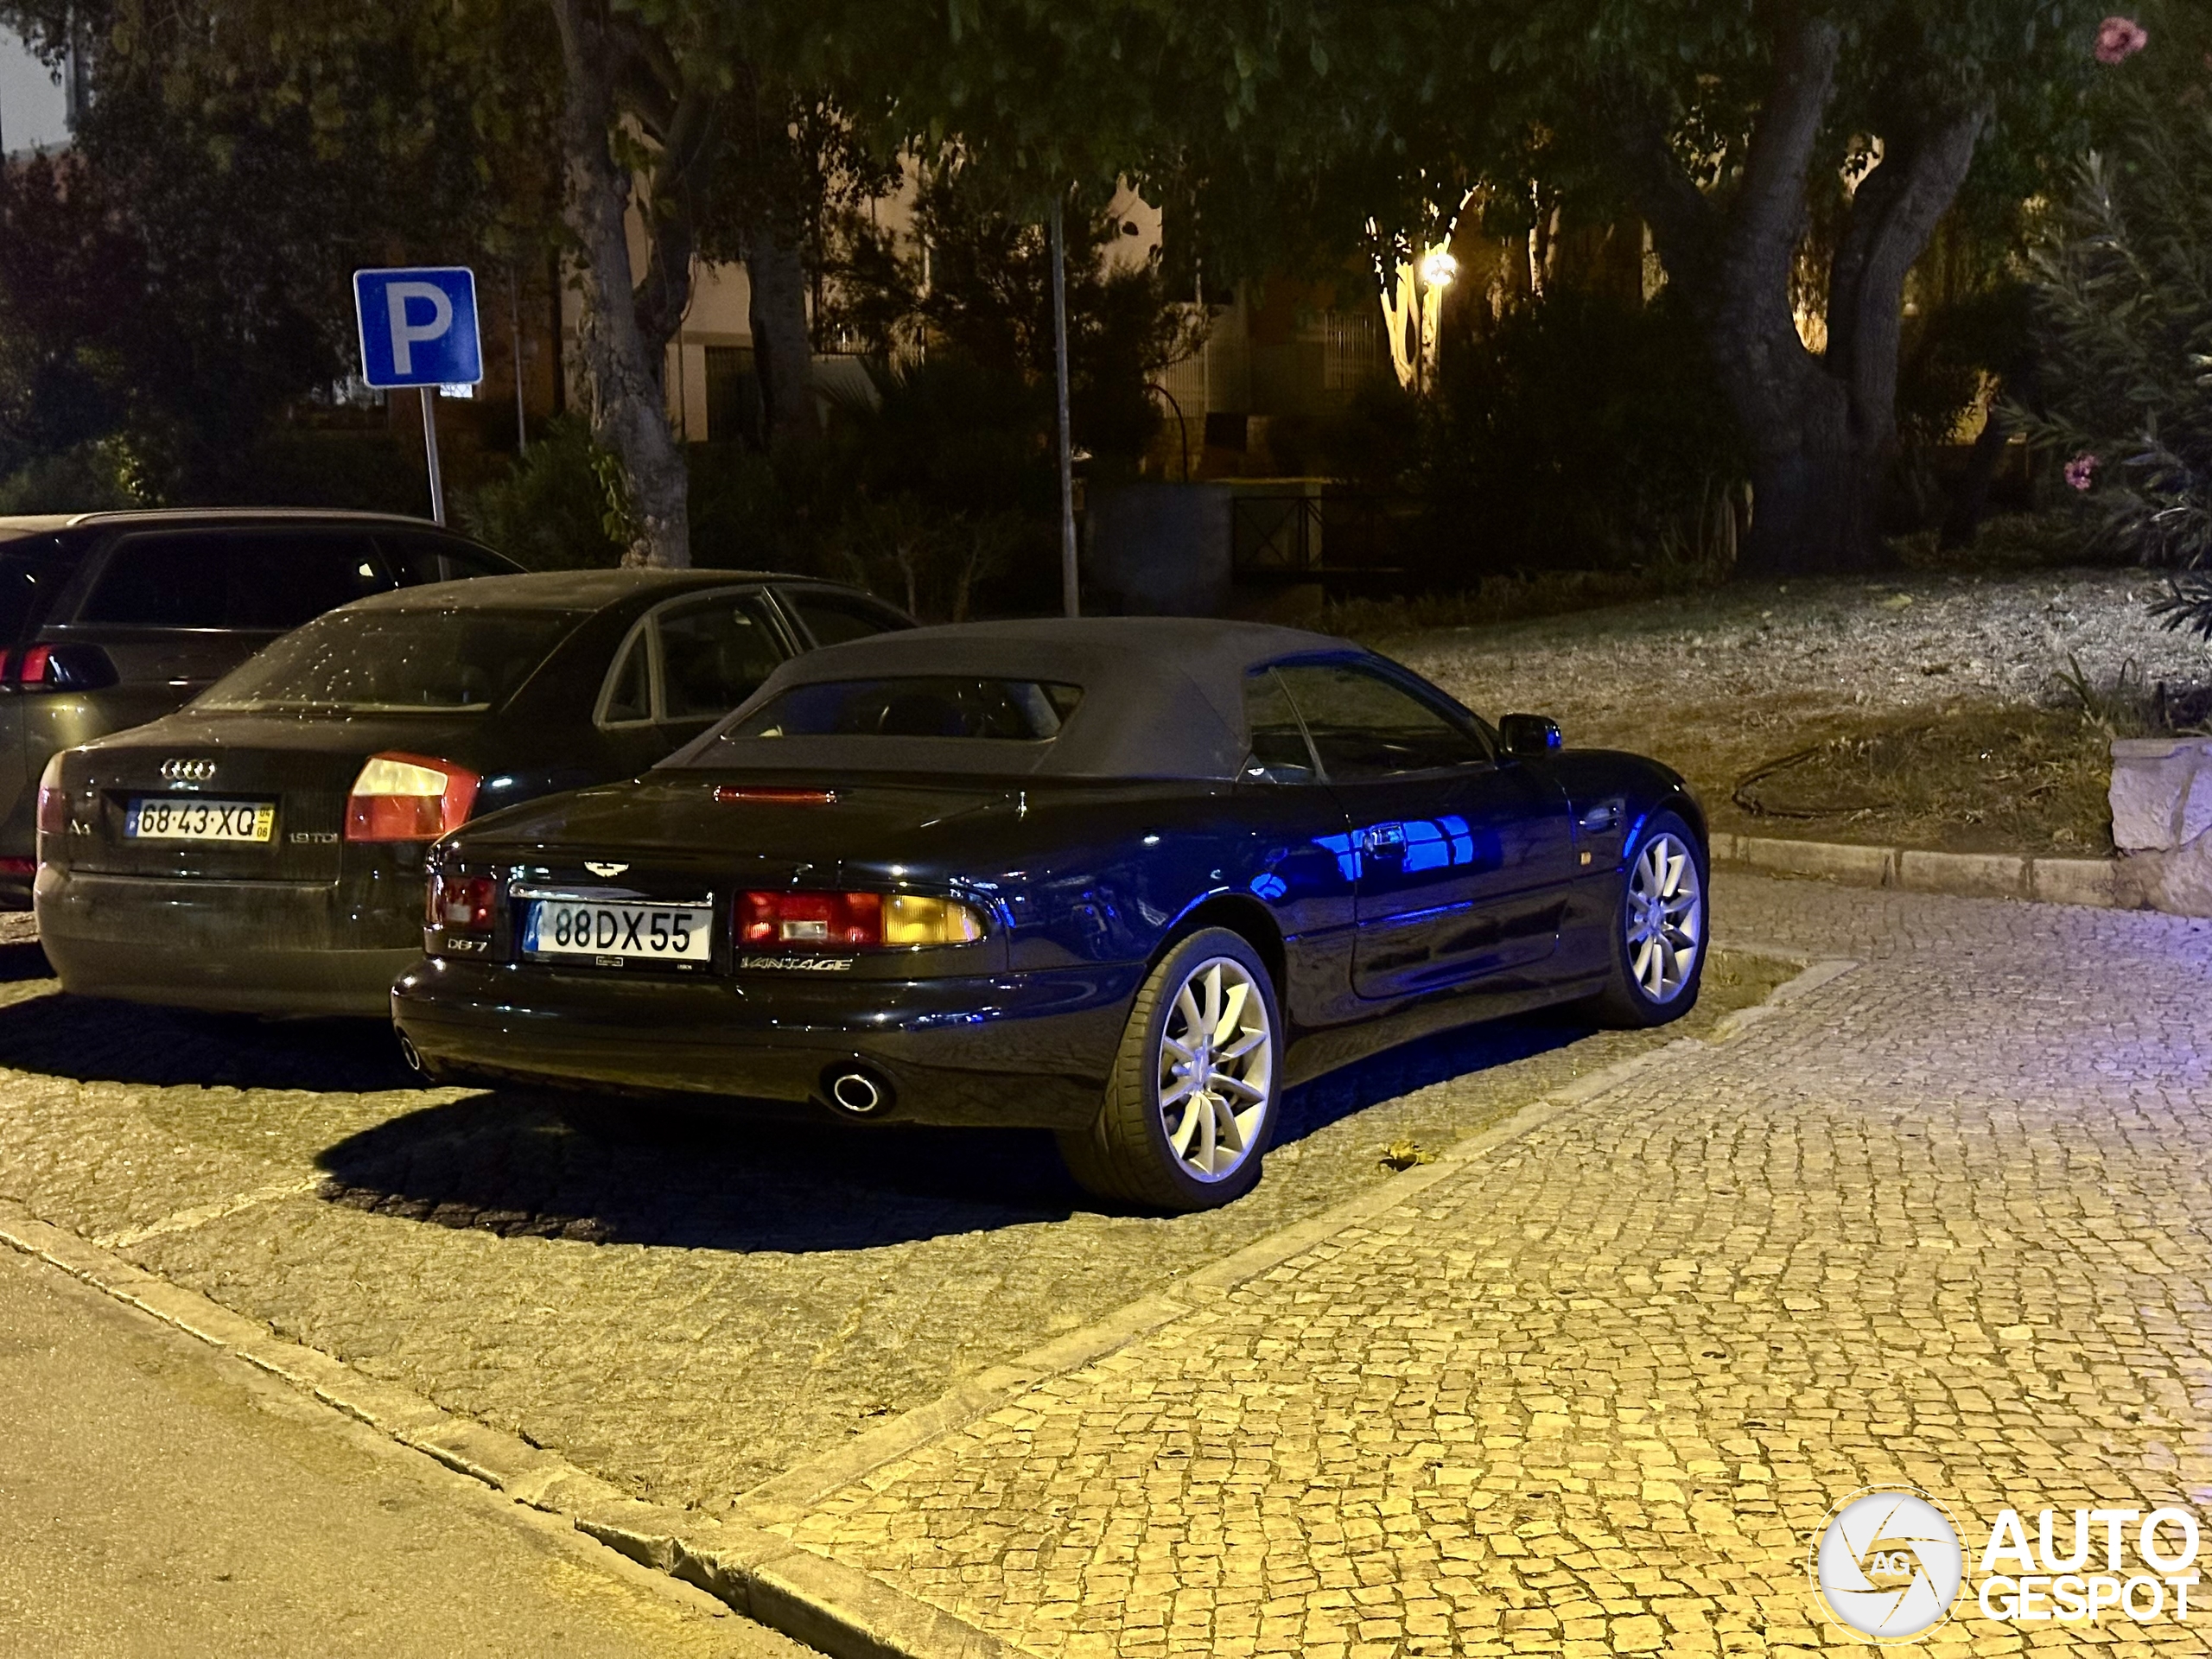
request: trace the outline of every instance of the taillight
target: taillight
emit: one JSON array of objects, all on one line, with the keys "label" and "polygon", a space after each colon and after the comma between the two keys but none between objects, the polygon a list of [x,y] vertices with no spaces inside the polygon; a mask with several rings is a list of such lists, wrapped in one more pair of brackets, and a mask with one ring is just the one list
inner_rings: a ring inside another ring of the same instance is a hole
[{"label": "taillight", "polygon": [[10,652],[0,652],[0,683],[16,690],[59,691],[101,690],[117,684],[119,677],[111,657],[99,646],[85,645],[35,645],[24,651],[19,659]]},{"label": "taillight", "polygon": [[494,878],[432,874],[427,889],[426,921],[430,927],[453,931],[487,934],[493,931],[498,896],[498,883]]},{"label": "taillight", "polygon": [[371,757],[353,783],[347,804],[346,839],[359,842],[431,841],[459,827],[469,816],[480,781],[479,774],[440,760],[392,751]]},{"label": "taillight", "polygon": [[50,756],[42,772],[38,790],[36,818],[38,833],[41,836],[59,836],[67,832],[68,819],[67,798],[62,781],[63,753],[58,751]]},{"label": "taillight", "polygon": [[982,920],[975,910],[957,901],[920,895],[791,890],[743,893],[736,905],[735,928],[740,949],[791,950],[898,947],[965,943],[982,937]]}]

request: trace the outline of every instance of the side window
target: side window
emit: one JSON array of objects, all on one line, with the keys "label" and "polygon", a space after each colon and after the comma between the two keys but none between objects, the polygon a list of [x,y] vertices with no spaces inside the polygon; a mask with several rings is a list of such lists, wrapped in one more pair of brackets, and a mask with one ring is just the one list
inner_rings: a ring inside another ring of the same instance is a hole
[{"label": "side window", "polygon": [[401,586],[412,586],[493,575],[512,574],[512,568],[485,550],[450,537],[403,533],[380,533],[377,539]]},{"label": "side window", "polygon": [[112,551],[79,620],[88,623],[172,628],[286,631],[341,604],[391,587],[367,538],[355,535],[292,532],[217,532],[128,537]]},{"label": "side window", "polygon": [[603,694],[597,721],[603,726],[639,725],[653,720],[651,653],[648,628],[639,628],[631,634]]},{"label": "side window", "polygon": [[656,618],[662,666],[662,718],[672,721],[697,721],[725,715],[752,694],[787,655],[763,597],[754,594],[724,595],[668,609]]},{"label": "side window", "polygon": [[289,630],[357,598],[390,589],[393,585],[365,536],[257,532],[229,539],[226,625],[245,630]]},{"label": "side window", "polygon": [[225,626],[228,582],[225,537],[204,534],[130,537],[112,550],[78,620],[84,623],[175,628],[218,628]]},{"label": "side window", "polygon": [[1276,671],[1303,719],[1325,774],[1332,781],[1360,781],[1491,760],[1487,745],[1474,732],[1391,680],[1356,664],[1288,665]]},{"label": "side window", "polygon": [[1274,670],[1262,670],[1246,677],[1244,706],[1250,751],[1240,775],[1249,781],[1278,783],[1313,782],[1316,774],[1306,735],[1287,691]]},{"label": "side window", "polygon": [[912,627],[912,620],[893,607],[861,595],[806,588],[786,588],[782,594],[817,646],[827,646],[871,635]]}]

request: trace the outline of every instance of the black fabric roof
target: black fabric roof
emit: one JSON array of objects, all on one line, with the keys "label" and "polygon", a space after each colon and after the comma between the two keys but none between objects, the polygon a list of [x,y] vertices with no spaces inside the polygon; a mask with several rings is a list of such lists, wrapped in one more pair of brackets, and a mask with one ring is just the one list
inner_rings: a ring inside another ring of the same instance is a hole
[{"label": "black fabric roof", "polygon": [[[671,766],[865,772],[890,771],[1094,778],[1233,779],[1244,760],[1243,679],[1249,668],[1312,652],[1363,652],[1348,640],[1262,624],[1180,618],[1103,618],[1007,621],[932,627],[869,637],[817,651],[784,664],[729,720],[663,764]],[[1056,739],[1039,743],[912,737],[725,738],[719,734],[791,686],[914,676],[956,676],[1075,684],[1084,696]]]}]

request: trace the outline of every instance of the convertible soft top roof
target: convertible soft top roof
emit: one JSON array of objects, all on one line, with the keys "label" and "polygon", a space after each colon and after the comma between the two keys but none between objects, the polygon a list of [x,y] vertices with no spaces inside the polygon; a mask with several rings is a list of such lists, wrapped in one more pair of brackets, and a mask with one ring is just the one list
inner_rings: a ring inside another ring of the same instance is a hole
[{"label": "convertible soft top roof", "polygon": [[[663,764],[672,766],[871,772],[890,771],[1082,778],[1233,779],[1245,758],[1243,680],[1250,668],[1312,652],[1369,654],[1347,640],[1305,631],[1253,623],[1180,618],[1103,618],[1006,621],[932,627],[874,636],[825,648],[784,663],[729,721]],[[1057,738],[1039,743],[914,737],[726,738],[720,734],[791,686],[918,675],[964,677],[1076,684],[1084,695]]]}]

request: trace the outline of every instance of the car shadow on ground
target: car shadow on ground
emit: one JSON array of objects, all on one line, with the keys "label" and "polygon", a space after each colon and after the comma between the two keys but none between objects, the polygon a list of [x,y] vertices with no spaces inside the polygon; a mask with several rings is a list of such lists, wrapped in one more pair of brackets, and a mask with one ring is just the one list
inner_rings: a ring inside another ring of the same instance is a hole
[{"label": "car shadow on ground", "polygon": [[[405,1065],[389,1025],[372,1020],[261,1020],[251,1016],[200,1014],[63,994],[35,995],[0,1007],[0,1067],[84,1081],[159,1086],[190,1085],[356,1093],[420,1087],[420,1081]],[[16,951],[30,950],[42,968],[44,957],[35,946],[0,947],[0,983],[45,976],[10,960]]]},{"label": "car shadow on ground", "polygon": [[[638,1098],[504,1088],[458,1099],[434,1099],[332,1145],[318,1156],[329,1201],[445,1227],[717,1250],[839,1251],[1065,1218],[1081,1211],[1111,1211],[1074,1185],[1046,1132],[848,1125],[803,1109],[677,1097]],[[359,1094],[419,1090],[388,1027],[372,1020],[264,1021],[51,994],[0,1006],[0,1067],[86,1082]],[[1558,1048],[1588,1033],[1570,1020],[1537,1016],[1466,1027],[1402,1046],[1289,1090],[1274,1144],[1288,1147],[1385,1100]],[[43,955],[29,945],[0,947],[0,984],[44,977]]]},{"label": "car shadow on ground", "polygon": [[[840,1251],[1061,1219],[1102,1207],[1069,1179],[1046,1132],[847,1125],[799,1108],[503,1090],[407,1113],[332,1146],[317,1160],[332,1178],[325,1196],[337,1203],[442,1226],[639,1244],[734,1251]],[[1344,1068],[1288,1094],[1277,1144],[1287,1145],[1376,1103],[1435,1083],[1506,1065],[1576,1040],[1588,1028],[1563,1021],[1523,1020],[1446,1033]]]}]

